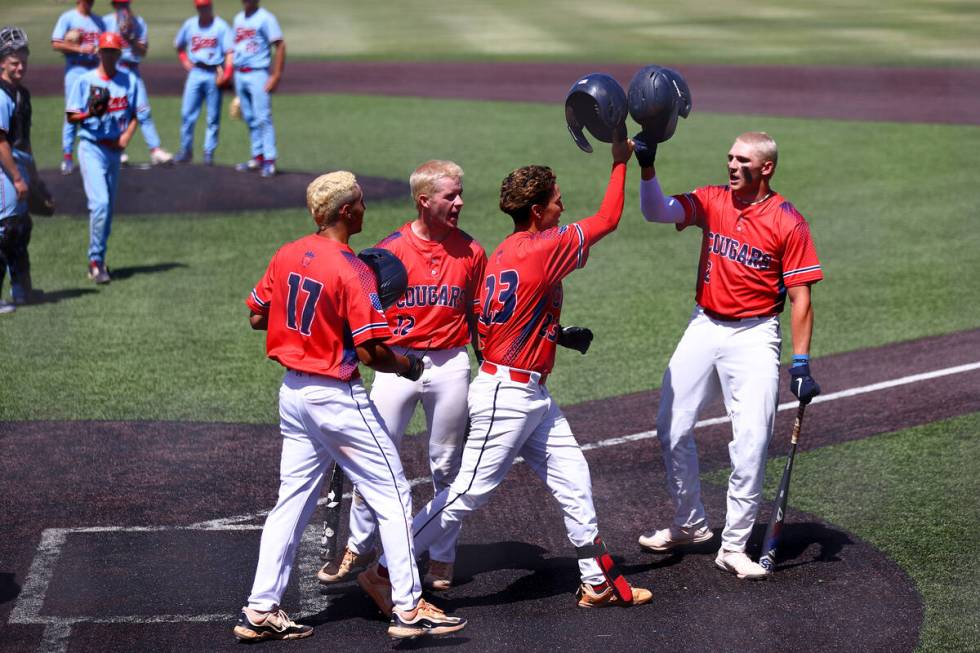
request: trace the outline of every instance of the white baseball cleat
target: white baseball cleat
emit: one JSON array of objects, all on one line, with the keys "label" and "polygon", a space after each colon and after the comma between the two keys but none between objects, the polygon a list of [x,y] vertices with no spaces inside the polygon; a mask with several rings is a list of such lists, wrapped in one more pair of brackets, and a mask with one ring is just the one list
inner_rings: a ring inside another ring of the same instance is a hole
[{"label": "white baseball cleat", "polygon": [[655,531],[651,533],[641,535],[638,539],[640,546],[646,550],[659,553],[667,552],[677,547],[705,542],[713,538],[713,533],[706,525],[685,528],[672,525],[668,528]]},{"label": "white baseball cleat", "polygon": [[152,165],[165,165],[173,163],[174,158],[172,154],[162,148],[159,147],[152,150],[150,158]]},{"label": "white baseball cleat", "polygon": [[61,174],[66,176],[71,174],[74,170],[74,164],[72,158],[66,158],[62,160],[60,166],[60,170]]},{"label": "white baseball cleat", "polygon": [[740,579],[758,580],[766,578],[768,574],[765,568],[754,562],[743,552],[720,549],[714,563],[718,568],[730,573],[734,574]]}]

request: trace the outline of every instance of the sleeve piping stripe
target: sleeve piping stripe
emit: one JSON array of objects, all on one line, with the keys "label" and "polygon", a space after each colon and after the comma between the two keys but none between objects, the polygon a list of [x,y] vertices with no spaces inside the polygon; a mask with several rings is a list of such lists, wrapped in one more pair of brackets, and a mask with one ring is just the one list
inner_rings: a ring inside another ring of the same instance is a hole
[{"label": "sleeve piping stripe", "polygon": [[582,268],[582,262],[584,246],[584,240],[585,242],[584,234],[580,226],[576,222],[574,226],[578,235],[579,243],[576,256],[577,258],[576,268]]},{"label": "sleeve piping stripe", "polygon": [[792,276],[821,270],[821,266],[819,264],[806,267],[788,271],[783,273],[783,278],[786,278]]},{"label": "sleeve piping stripe", "polygon": [[353,331],[351,335],[356,336],[366,331],[378,328],[388,328],[388,322],[380,322],[378,323],[372,323]]},{"label": "sleeve piping stripe", "polygon": [[256,304],[263,308],[269,307],[269,302],[265,302],[261,300],[254,289],[253,289],[251,293],[251,297]]}]

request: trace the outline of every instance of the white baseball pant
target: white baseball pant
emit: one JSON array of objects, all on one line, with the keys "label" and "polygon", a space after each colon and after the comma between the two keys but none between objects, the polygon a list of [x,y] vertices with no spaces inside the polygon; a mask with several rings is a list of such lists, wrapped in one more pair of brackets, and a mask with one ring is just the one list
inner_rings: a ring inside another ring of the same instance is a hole
[{"label": "white baseball pant", "polygon": [[657,420],[657,428],[666,470],[668,490],[676,508],[673,524],[683,527],[695,527],[706,523],[699,478],[699,465],[693,430],[701,409],[714,399],[720,390],[732,424],[733,439],[728,446],[733,471],[729,479],[726,522],[722,537],[722,548],[731,551],[744,551],[761,501],[767,450],[772,434],[778,399],[780,340],[779,320],[776,316],[745,319],[733,322],[719,321],[705,315],[700,306],[696,306],[688,326],[672,356],[664,376]]},{"label": "white baseball pant", "polygon": [[257,610],[270,610],[278,606],[286,588],[303,531],[315,510],[324,474],[335,459],[350,479],[361,488],[364,498],[376,516],[382,543],[391,560],[389,569],[394,609],[412,610],[421,597],[421,584],[416,565],[410,524],[411,514],[410,490],[397,451],[382,426],[360,380],[345,382],[317,375],[287,371],[280,389],[280,416],[283,441],[278,502],[267,517],[262,533],[257,568],[248,606]]},{"label": "white baseball pant", "polygon": [[[426,419],[429,458],[435,495],[447,487],[458,472],[467,420],[467,396],[470,374],[469,358],[465,347],[425,352],[406,348],[393,347],[398,353],[422,355],[425,370],[419,380],[412,381],[392,373],[377,373],[370,394],[380,418],[396,447],[400,452],[404,435],[417,404],[421,401]],[[375,548],[376,523],[372,513],[365,503],[359,492],[355,492],[350,517],[350,535],[347,546],[354,552],[362,554]],[[430,559],[442,562],[453,562],[455,558],[455,544],[459,534],[459,524],[455,532],[429,550]]]},{"label": "white baseball pant", "polygon": [[[546,388],[539,383],[540,375],[532,371],[529,382],[514,381],[510,376],[510,368],[498,365],[495,375],[481,370],[470,386],[469,401],[471,429],[464,446],[460,470],[450,487],[440,492],[413,519],[416,549],[424,550],[451,537],[464,517],[484,504],[506,476],[517,457],[521,456],[547,486],[562,510],[568,538],[574,547],[591,545],[598,534],[588,463],[564,416]],[[578,560],[583,583],[600,584],[606,579],[594,558]]]}]

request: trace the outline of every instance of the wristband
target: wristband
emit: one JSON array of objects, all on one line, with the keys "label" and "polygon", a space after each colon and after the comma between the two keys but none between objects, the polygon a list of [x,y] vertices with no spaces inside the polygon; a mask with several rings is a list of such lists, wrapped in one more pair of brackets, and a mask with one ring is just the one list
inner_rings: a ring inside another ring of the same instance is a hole
[{"label": "wristband", "polygon": [[807,354],[800,354],[795,356],[794,354],[791,367],[796,367],[809,364],[810,356]]}]

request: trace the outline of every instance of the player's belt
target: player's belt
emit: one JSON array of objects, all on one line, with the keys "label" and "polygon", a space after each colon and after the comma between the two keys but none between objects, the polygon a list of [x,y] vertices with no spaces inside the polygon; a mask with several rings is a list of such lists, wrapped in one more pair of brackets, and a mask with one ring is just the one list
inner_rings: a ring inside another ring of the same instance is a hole
[{"label": "player's belt", "polygon": [[242,73],[246,73],[258,71],[266,71],[268,68],[254,68],[245,66],[243,67],[239,67],[234,70]]},{"label": "player's belt", "polygon": [[732,323],[741,322],[744,320],[751,320],[766,317],[770,317],[765,315],[758,315],[742,317],[741,318],[729,316],[715,312],[702,306],[701,309],[705,315],[716,321]]},{"label": "player's belt", "polygon": [[481,365],[480,370],[491,375],[507,375],[512,381],[520,383],[529,383],[534,381],[541,385],[545,383],[548,375],[539,373],[495,364],[485,360]]},{"label": "player's belt", "polygon": [[208,64],[200,62],[196,62],[192,65],[197,68],[209,71],[216,71],[221,65],[216,65]]}]

